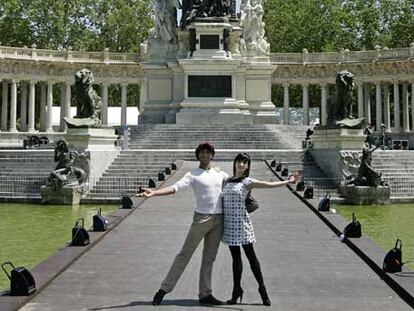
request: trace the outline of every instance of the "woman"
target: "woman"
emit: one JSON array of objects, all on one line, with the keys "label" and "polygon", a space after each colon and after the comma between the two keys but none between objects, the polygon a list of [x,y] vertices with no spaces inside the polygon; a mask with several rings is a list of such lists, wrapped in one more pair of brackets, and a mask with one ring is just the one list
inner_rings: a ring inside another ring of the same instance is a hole
[{"label": "woman", "polygon": [[259,285],[259,292],[263,302],[263,305],[270,306],[271,302],[268,296],[264,282],[259,262],[254,251],[253,243],[256,241],[252,224],[246,209],[245,202],[247,196],[250,190],[254,188],[270,188],[279,187],[290,183],[294,183],[301,177],[296,174],[290,177],[287,181],[277,182],[269,182],[256,180],[249,177],[250,167],[250,158],[248,154],[244,153],[240,153],[235,157],[233,165],[233,176],[225,181],[223,188],[223,205],[224,223],[223,242],[229,245],[230,251],[232,256],[233,282],[232,298],[226,302],[229,304],[236,304],[238,299],[242,302],[243,290],[241,286],[242,264],[240,248],[241,245],[249,261],[251,269]]}]

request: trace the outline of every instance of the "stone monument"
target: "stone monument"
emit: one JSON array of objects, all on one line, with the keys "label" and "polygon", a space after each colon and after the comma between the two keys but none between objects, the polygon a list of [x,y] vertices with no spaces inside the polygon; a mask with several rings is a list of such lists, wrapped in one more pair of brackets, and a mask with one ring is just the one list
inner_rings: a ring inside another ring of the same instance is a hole
[{"label": "stone monument", "polygon": [[90,156],[89,152],[86,151],[79,153],[71,147],[70,148],[66,141],[61,140],[56,143],[54,159],[57,164],[54,170],[50,174],[48,180],[48,184],[41,187],[41,191],[42,203],[49,204],[57,204],[76,205],[80,203],[80,199],[82,194],[86,193],[88,184],[88,180],[90,168],[89,164]]},{"label": "stone monument", "polygon": [[78,154],[82,154],[86,151],[89,155],[89,170],[88,174],[89,182],[89,187],[92,187],[110,164],[120,152],[120,148],[115,145],[117,138],[115,131],[112,127],[102,126],[100,113],[101,113],[102,102],[100,97],[93,88],[94,78],[93,73],[88,69],[85,68],[75,73],[75,83],[74,88],[75,92],[73,100],[77,108],[77,112],[75,118],[66,118],[64,119],[68,127],[67,131],[64,137],[67,142],[71,145]]},{"label": "stone monument", "polygon": [[328,176],[340,180],[344,178],[342,166],[343,158],[342,154],[359,150],[364,140],[363,127],[365,122],[365,118],[354,118],[352,110],[353,104],[352,100],[354,75],[350,72],[346,70],[341,70],[336,76],[335,80],[336,84],[336,94],[328,99],[328,117],[326,126],[315,126],[312,138],[312,145],[311,154],[318,164]]},{"label": "stone monument", "polygon": [[89,69],[84,68],[75,73],[75,82],[74,86],[75,90],[75,97],[77,112],[76,116],[72,118],[65,117],[64,120],[69,128],[96,128],[101,127],[100,115],[102,107],[102,103],[101,99],[93,88],[94,77],[92,73]]},{"label": "stone monument", "polygon": [[[148,37],[141,46],[142,69],[144,73],[141,83],[141,105],[142,109],[139,119],[140,123],[167,123],[208,125],[233,124],[276,123],[275,107],[271,101],[271,79],[276,66],[271,65],[268,55],[270,48],[265,38],[262,0],[244,0],[241,4],[240,20],[236,17],[235,0],[200,0],[174,1],[152,0],[154,26],[150,31]],[[178,24],[176,11],[181,8],[183,14]]]},{"label": "stone monument", "polygon": [[[345,184],[341,189],[341,193],[345,198],[348,204],[390,204],[390,187],[381,178],[381,173],[376,172],[371,165],[372,157],[372,153],[381,146],[372,146],[369,136],[368,134],[362,148],[362,154],[354,152],[342,152],[343,175],[345,180]],[[355,174],[355,169],[358,172]]]}]

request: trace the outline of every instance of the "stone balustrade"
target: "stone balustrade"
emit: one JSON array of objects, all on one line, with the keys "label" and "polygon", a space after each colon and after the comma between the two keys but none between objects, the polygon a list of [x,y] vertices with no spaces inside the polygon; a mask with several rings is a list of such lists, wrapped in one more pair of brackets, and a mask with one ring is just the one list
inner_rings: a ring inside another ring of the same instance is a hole
[{"label": "stone balustrade", "polygon": [[[414,42],[409,47],[405,48],[386,49],[388,48],[365,51],[354,51],[344,50],[340,52],[324,52],[308,53],[306,49],[301,53],[271,53],[268,55],[272,63],[281,64],[314,63],[318,64],[329,63],[342,63],[371,62],[387,60],[397,60],[414,58]],[[115,53],[109,52],[107,48],[101,52],[90,52],[66,50],[58,50],[38,49],[35,47],[16,47],[0,46],[0,58],[25,60],[46,61],[64,61],[88,63],[139,63],[141,60],[140,54],[134,53]]]},{"label": "stone balustrade", "polygon": [[67,61],[73,63],[79,62],[82,63],[115,63],[113,64],[122,63],[136,63],[140,62],[140,55],[135,53],[115,53],[109,52],[107,48],[101,52],[89,52],[66,50],[52,50],[23,47],[24,48],[14,47],[0,46],[0,59],[8,59],[27,60],[56,62],[57,61]]}]

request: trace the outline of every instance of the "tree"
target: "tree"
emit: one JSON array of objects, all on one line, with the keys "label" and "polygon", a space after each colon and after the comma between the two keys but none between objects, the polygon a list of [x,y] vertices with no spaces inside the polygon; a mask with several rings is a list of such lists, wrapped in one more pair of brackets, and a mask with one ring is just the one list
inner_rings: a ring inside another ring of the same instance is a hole
[{"label": "tree", "polygon": [[139,49],[139,44],[146,38],[149,28],[153,26],[150,14],[151,10],[150,0],[100,0],[95,3],[93,11],[95,12],[92,17],[92,23],[97,36],[87,49],[97,50],[101,50],[106,47],[115,52],[137,52]]},{"label": "tree", "polygon": [[34,1],[26,0],[3,0],[0,6],[0,41],[3,45],[18,46],[36,44],[39,48],[52,49],[66,49],[71,47],[75,50],[101,51],[106,47],[115,52],[127,52],[138,51],[139,45],[145,38],[148,30],[152,25],[150,14],[151,7],[148,0],[70,0],[38,0]]},{"label": "tree", "polygon": [[365,50],[374,49],[376,45],[391,47],[407,47],[414,39],[414,0],[293,0],[289,1],[275,0],[266,0],[265,7],[266,34],[270,44],[272,52],[301,52],[303,48],[307,48],[310,52],[337,51],[346,48],[352,50]]}]

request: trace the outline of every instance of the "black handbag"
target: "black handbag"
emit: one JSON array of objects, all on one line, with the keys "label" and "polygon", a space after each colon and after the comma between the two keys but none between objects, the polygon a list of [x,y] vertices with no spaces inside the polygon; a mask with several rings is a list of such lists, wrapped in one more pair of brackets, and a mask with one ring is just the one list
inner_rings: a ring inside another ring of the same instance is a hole
[{"label": "black handbag", "polygon": [[102,216],[101,212],[101,208],[99,208],[97,214],[93,216],[93,231],[98,231],[102,232],[107,230],[107,220]]},{"label": "black handbag", "polygon": [[330,207],[330,199],[329,195],[326,195],[325,197],[320,200],[318,207],[318,211],[325,211],[325,212],[329,211]]},{"label": "black handbag", "polygon": [[352,213],[352,222],[347,225],[344,229],[343,234],[346,236],[344,237],[353,238],[360,238],[362,233],[361,225],[359,221],[356,220],[356,218],[355,213]]},{"label": "black handbag", "polygon": [[[12,296],[27,296],[33,294],[36,290],[36,285],[35,280],[32,274],[24,267],[16,267],[10,262],[6,262],[1,265],[3,270],[6,274],[10,281],[10,290],[9,294]],[[9,264],[12,268],[10,275],[6,270],[5,266]]]},{"label": "black handbag", "polygon": [[251,191],[249,191],[246,198],[245,203],[246,209],[248,213],[252,213],[253,212],[259,208],[258,201],[251,195]]},{"label": "black handbag", "polygon": [[309,186],[305,189],[304,194],[305,195],[303,195],[305,199],[313,199],[314,191],[313,192],[313,187]]},{"label": "black handbag", "polygon": [[[76,221],[75,225],[72,229],[72,241],[70,245],[73,246],[85,246],[89,244],[90,242],[89,235],[85,228],[84,227],[84,219],[80,218]],[[78,223],[82,222],[81,223],[81,224]]]},{"label": "black handbag", "polygon": [[383,262],[383,271],[391,273],[401,272],[403,263],[402,260],[402,241],[399,239],[397,239],[394,248],[389,251],[386,255]]}]

